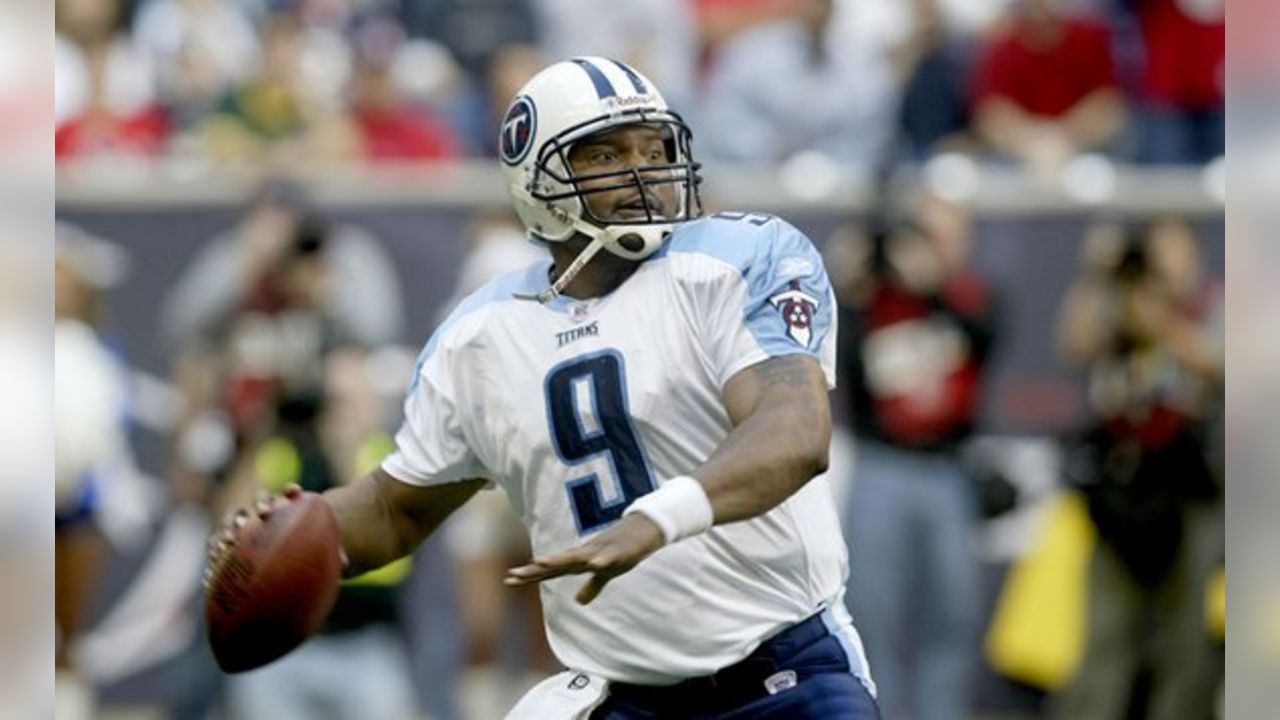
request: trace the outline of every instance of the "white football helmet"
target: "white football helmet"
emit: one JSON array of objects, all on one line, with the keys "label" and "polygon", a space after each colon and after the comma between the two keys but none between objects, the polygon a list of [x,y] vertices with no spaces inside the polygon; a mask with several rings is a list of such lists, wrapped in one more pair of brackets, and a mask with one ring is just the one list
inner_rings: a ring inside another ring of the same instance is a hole
[{"label": "white football helmet", "polygon": [[[580,233],[593,239],[568,268],[564,268],[554,285],[535,298],[545,303],[559,294],[578,271],[602,248],[626,259],[644,259],[659,249],[676,224],[701,215],[699,164],[692,160],[690,130],[677,113],[670,110],[656,86],[636,70],[620,62],[600,57],[581,57],[547,66],[522,87],[505,115],[500,129],[499,152],[514,208],[531,235],[545,242],[562,242]],[[575,143],[595,134],[630,125],[645,125],[659,130],[665,137],[667,163],[575,177],[567,156]],[[677,207],[671,217],[656,215],[651,205],[645,208],[645,217],[624,220],[597,218],[583,200],[586,195],[634,186],[643,198],[654,185],[677,184]],[[611,180],[600,187],[583,188],[582,181]]]}]

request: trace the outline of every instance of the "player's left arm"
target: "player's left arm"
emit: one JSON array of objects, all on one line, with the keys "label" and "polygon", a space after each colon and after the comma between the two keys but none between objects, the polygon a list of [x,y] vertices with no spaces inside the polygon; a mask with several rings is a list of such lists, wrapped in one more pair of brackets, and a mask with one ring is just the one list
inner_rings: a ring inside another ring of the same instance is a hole
[{"label": "player's left arm", "polygon": [[[753,518],[777,506],[827,467],[831,428],[826,379],[816,358],[805,354],[791,354],[771,358],[735,373],[726,384],[723,396],[734,428],[706,462],[691,474],[707,496],[715,525]],[[516,587],[568,574],[591,573],[591,577],[576,597],[583,604],[592,601],[610,580],[626,572],[665,544],[665,536],[657,524],[643,513],[630,513],[603,532],[574,549],[548,557],[536,558],[531,564],[510,570],[505,582]]]},{"label": "player's left arm", "polygon": [[716,524],[749,519],[772,509],[827,468],[831,431],[831,421],[826,380],[817,359],[805,353],[774,357],[735,373],[725,386],[724,398],[734,428],[708,460],[692,474],[706,491]]}]

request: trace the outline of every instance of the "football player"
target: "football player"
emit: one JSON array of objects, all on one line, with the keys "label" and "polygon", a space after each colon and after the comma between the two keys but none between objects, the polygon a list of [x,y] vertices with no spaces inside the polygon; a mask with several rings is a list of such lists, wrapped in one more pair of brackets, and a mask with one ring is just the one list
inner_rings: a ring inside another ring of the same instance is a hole
[{"label": "football player", "polygon": [[[365,480],[324,495],[338,516],[350,576],[410,553],[457,508],[485,486],[500,486],[529,530],[534,558],[507,573],[507,585],[540,584],[549,644],[567,670],[532,689],[507,717],[607,719],[732,717],[845,720],[879,717],[866,658],[841,596],[848,561],[825,478],[831,422],[828,401],[835,356],[835,300],[820,257],[805,235],[775,216],[728,212],[702,218],[690,130],[646,77],[625,64],[594,56],[552,64],[530,80],[513,101],[501,125],[500,154],[515,210],[535,241],[547,244],[551,258],[495,280],[465,299],[432,336],[418,360],[393,454]],[[234,542],[237,523],[228,519],[222,545]]]}]

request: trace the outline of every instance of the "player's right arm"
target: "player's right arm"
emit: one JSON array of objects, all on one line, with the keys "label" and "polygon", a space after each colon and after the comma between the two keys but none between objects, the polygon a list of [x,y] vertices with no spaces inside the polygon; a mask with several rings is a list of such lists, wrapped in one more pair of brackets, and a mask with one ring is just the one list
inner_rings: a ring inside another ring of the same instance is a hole
[{"label": "player's right arm", "polygon": [[[462,425],[468,415],[459,409],[469,401],[459,401],[450,369],[454,366],[449,350],[433,340],[419,359],[406,399],[404,420],[396,435],[396,448],[376,470],[350,484],[327,491],[324,496],[337,517],[344,556],[344,575],[351,578],[410,554],[445,519],[487,484],[487,480],[475,478],[484,468],[475,455]],[[210,557],[216,562],[249,518],[251,512],[243,509],[229,516],[210,542]],[[270,514],[278,504],[301,494],[301,488],[294,486],[286,490],[283,498],[262,498],[251,511],[261,516]]]},{"label": "player's right arm", "polygon": [[[326,491],[324,498],[336,515],[340,532],[344,577],[355,577],[388,564],[411,553],[455,511],[486,485],[486,480],[478,479],[424,487],[402,482],[379,468],[353,483]],[[265,520],[282,504],[300,497],[303,491],[297,484],[286,487],[282,496],[260,496],[252,509],[240,508],[228,513],[217,532],[210,539],[208,551],[211,569],[237,541],[240,530],[246,525],[251,513]]]},{"label": "player's right arm", "polygon": [[491,482],[477,477],[488,472],[474,451],[472,438],[483,433],[470,425],[484,401],[469,394],[471,374],[462,370],[476,365],[459,356],[466,337],[484,325],[468,315],[471,309],[482,305],[488,285],[462,303],[439,328],[420,356],[404,403],[404,419],[395,436],[395,449],[374,472],[349,485],[327,491],[324,496],[336,512],[347,562],[343,573],[350,578],[409,554],[452,513]]},{"label": "player's right arm", "polygon": [[482,479],[467,480],[434,486],[419,486],[400,481],[379,468],[355,482],[326,492],[324,496],[337,515],[346,561],[344,576],[353,577],[380,567],[409,554],[451,514],[484,487],[486,481]]}]

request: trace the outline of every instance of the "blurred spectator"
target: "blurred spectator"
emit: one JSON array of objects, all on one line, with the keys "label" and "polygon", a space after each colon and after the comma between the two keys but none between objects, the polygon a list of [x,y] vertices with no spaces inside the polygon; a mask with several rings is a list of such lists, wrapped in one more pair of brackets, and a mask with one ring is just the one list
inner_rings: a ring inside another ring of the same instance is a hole
[{"label": "blurred spectator", "polygon": [[760,165],[777,164],[806,149],[822,153],[834,160],[872,170],[883,162],[892,133],[897,94],[893,69],[884,55],[835,31],[833,0],[802,0],[788,19],[750,30],[725,45],[712,66],[700,115],[702,122],[699,132],[708,155],[719,160]]},{"label": "blurred spectator", "polygon": [[508,46],[530,44],[535,41],[535,27],[530,0],[484,0],[480,2],[464,0],[399,0],[400,14],[410,35],[438,41],[448,48],[477,87],[483,86],[495,55]]},{"label": "blurred spectator", "polygon": [[[331,226],[314,218],[299,190],[287,184],[271,183],[255,197],[234,229],[204,245],[174,286],[163,310],[162,333],[177,357],[175,374],[180,389],[188,399],[189,415],[182,428],[176,481],[184,498],[205,500],[210,479],[227,466],[234,437],[260,427],[270,416],[271,389],[283,374],[302,373],[304,380],[321,372],[308,353],[349,346],[371,348],[399,339],[404,313],[397,274],[378,241],[358,229],[341,225]],[[273,344],[272,338],[292,332],[289,342]]]},{"label": "blurred spectator", "polygon": [[971,97],[976,131],[993,149],[1022,161],[1043,177],[1053,177],[1075,153],[1108,148],[1124,127],[1125,105],[1117,88],[1108,28],[1094,21],[1068,16],[1060,6],[1065,0],[1018,0],[1009,22],[983,48],[977,65]]},{"label": "blurred spectator", "polygon": [[848,389],[857,440],[856,463],[844,523],[851,565],[848,595],[851,612],[864,626],[863,638],[879,691],[877,699],[886,720],[910,717],[920,720],[964,719],[971,712],[977,637],[980,629],[980,574],[972,536],[979,515],[974,481],[960,459],[961,445],[974,430],[995,331],[994,299],[987,283],[966,268],[971,226],[964,210],[927,196],[921,199],[910,224],[846,238],[845,265],[834,274],[842,280],[839,359],[842,384]]},{"label": "blurred spectator", "polygon": [[969,37],[976,37],[988,32],[993,23],[997,22],[1010,6],[1020,0],[938,0],[939,9],[946,20],[946,25],[952,32]]},{"label": "blurred spectator", "polygon": [[688,0],[615,0],[609,4],[609,12],[600,12],[600,4],[594,0],[532,0],[539,29],[539,46],[544,57],[552,61],[587,55],[612,58],[634,66],[661,87],[668,104],[690,121],[693,110],[695,70],[698,56],[697,35]]},{"label": "blurred spectator", "polygon": [[1081,274],[1065,300],[1058,332],[1065,359],[1088,369],[1092,425],[1071,453],[1067,478],[1082,488],[1099,537],[1090,568],[1085,649],[1078,674],[1054,700],[1053,715],[1064,719],[1125,717],[1139,673],[1149,672],[1149,696],[1137,705],[1146,709],[1146,717],[1175,720],[1212,717],[1217,662],[1206,625],[1205,603],[1207,582],[1223,558],[1221,485],[1220,422],[1223,362],[1223,310],[1220,284],[1203,279],[1195,232],[1184,221],[1166,217],[1130,237],[1119,233],[1095,233]]},{"label": "blurred spectator", "polygon": [[353,55],[351,29],[361,17],[375,13],[372,4],[380,0],[275,0],[275,13],[295,17],[299,26],[297,56],[298,90],[312,107],[327,113],[338,112],[345,104],[345,92],[351,79],[353,70]]},{"label": "blurred spectator", "polygon": [[[282,12],[269,16],[262,30],[261,66],[255,74],[223,98],[216,113],[205,121],[202,128],[207,148],[215,158],[230,159],[277,160],[284,163],[306,157],[309,161],[350,158],[355,154],[358,142],[337,105],[336,92],[326,89],[332,82],[345,83],[349,67],[332,68],[324,83],[313,83],[310,76],[324,73],[306,72],[304,50],[308,48],[309,31],[297,14]],[[344,44],[341,49],[332,48],[342,62]]]},{"label": "blurred spectator", "polygon": [[87,678],[82,677],[75,655],[101,577],[108,546],[99,526],[106,496],[112,491],[111,484],[130,480],[122,474],[132,470],[133,464],[128,438],[127,411],[129,396],[126,367],[96,331],[99,315],[98,293],[118,280],[118,251],[75,227],[60,225],[57,229],[54,275],[54,395],[55,573],[56,670],[59,717],[92,718],[94,692]]},{"label": "blurred spectator", "polygon": [[163,331],[171,348],[190,347],[213,341],[225,330],[227,319],[245,303],[273,302],[280,290],[266,279],[287,255],[312,247],[317,229],[325,232],[322,254],[332,272],[332,292],[323,297],[323,315],[333,326],[337,341],[371,347],[397,340],[403,323],[398,276],[377,240],[362,230],[341,223],[331,227],[311,224],[310,204],[301,188],[285,182],[269,181],[254,196],[234,228],[203,246],[173,288],[171,301],[166,304]]},{"label": "blurred spectator", "polygon": [[546,256],[545,248],[532,242],[520,226],[515,222],[506,209],[479,211],[470,226],[467,235],[467,254],[457,274],[457,280],[450,298],[440,306],[447,309],[454,308],[468,296],[490,280],[504,274],[527,266]]},{"label": "blurred spectator", "polygon": [[250,17],[240,3],[220,0],[151,0],[140,7],[134,26],[134,36],[158,74],[159,91],[175,126],[188,129],[200,118],[216,109],[217,102],[233,87],[247,80],[258,63],[258,38]]},{"label": "blurred spectator", "polygon": [[718,47],[743,31],[756,25],[785,19],[792,13],[795,0],[690,0],[698,29],[705,60],[714,55]]},{"label": "blurred spectator", "polygon": [[1144,161],[1160,163],[1203,163],[1222,155],[1225,149],[1225,0],[1129,0],[1136,8],[1145,48],[1145,70],[1143,77],[1141,156]]},{"label": "blurred spectator", "polygon": [[58,0],[56,8],[55,73],[55,156],[60,159],[108,156],[113,158],[154,156],[163,151],[168,132],[168,119],[155,98],[154,71],[147,56],[134,46],[124,28],[124,10],[121,0]]},{"label": "blurred spectator", "polygon": [[544,64],[536,46],[529,44],[514,44],[503,49],[495,54],[490,62],[482,93],[477,96],[477,106],[472,109],[473,119],[467,126],[473,135],[472,144],[479,153],[487,157],[496,157],[500,123],[516,93]]},{"label": "blurred spectator", "polygon": [[[513,86],[518,89],[543,63],[536,55],[534,18],[530,0],[485,0],[481,2],[469,2],[465,0],[399,0],[400,14],[411,37],[431,40],[448,50],[461,69],[464,80],[454,93],[451,107],[445,108],[468,154],[495,157],[499,122],[509,103],[510,94],[494,100],[492,87],[514,67],[531,65],[533,70],[520,70],[522,79]],[[523,59],[532,54],[534,59]]]},{"label": "blurred spectator", "polygon": [[954,148],[966,143],[965,131],[969,124],[965,69],[969,60],[969,48],[956,41],[948,32],[939,0],[913,0],[911,4],[913,29],[911,37],[898,51],[897,58],[905,82],[899,120],[907,157],[920,161],[941,148]]},{"label": "blurred spectator", "polygon": [[373,162],[446,159],[458,155],[457,141],[450,126],[427,107],[409,102],[400,86],[395,71],[396,56],[404,47],[403,31],[395,20],[386,16],[373,16],[362,22],[354,37],[356,64],[351,95],[351,116],[357,128],[364,157]]}]

